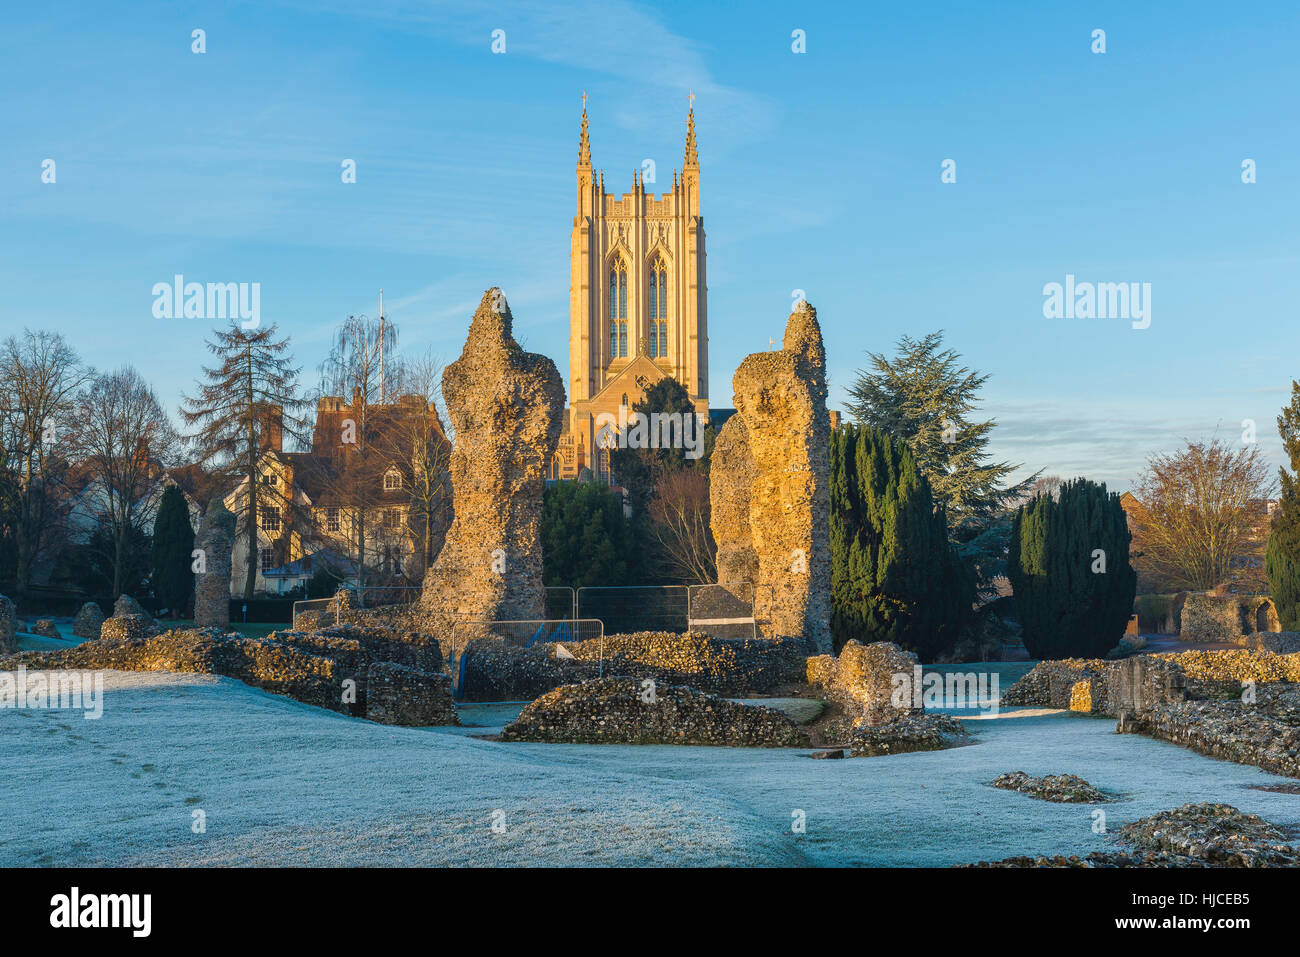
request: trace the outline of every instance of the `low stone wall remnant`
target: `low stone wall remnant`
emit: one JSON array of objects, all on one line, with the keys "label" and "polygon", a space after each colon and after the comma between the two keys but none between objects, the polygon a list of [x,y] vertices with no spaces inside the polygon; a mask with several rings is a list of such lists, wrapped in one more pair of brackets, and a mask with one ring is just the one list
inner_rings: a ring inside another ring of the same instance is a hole
[{"label": "low stone wall remnant", "polygon": [[101,639],[118,640],[140,639],[159,633],[159,629],[152,617],[140,614],[122,614],[112,616],[104,621],[101,627],[100,635]]},{"label": "low stone wall remnant", "polygon": [[609,677],[556,688],[531,703],[502,731],[501,740],[576,743],[667,744],[766,747],[795,747],[807,745],[807,738],[789,717],[771,708],[736,703],[686,687],[627,677]]},{"label": "low stone wall remnant", "polygon": [[1103,868],[1123,868],[1292,867],[1300,865],[1300,850],[1285,843],[1285,835],[1279,828],[1255,815],[1244,814],[1228,804],[1197,803],[1158,813],[1123,826],[1114,834],[1120,842],[1133,846],[1133,850],[1112,850],[1093,852],[1085,856],[1023,856],[962,866],[978,868],[1044,867]]},{"label": "low stone wall remnant", "polygon": [[1182,608],[1179,634],[1182,640],[1190,642],[1232,642],[1242,635],[1260,632],[1276,632],[1281,628],[1273,601],[1265,596],[1231,596],[1223,597],[1206,594],[1189,594]]},{"label": "low stone wall remnant", "polygon": [[[919,663],[917,657],[894,643],[880,642],[863,645],[851,639],[843,647],[838,656],[820,655],[808,658],[805,665],[806,680],[845,712],[845,718],[832,718],[833,725],[822,726],[819,733],[839,738],[842,731],[851,757],[865,757],[950,748],[965,743],[969,736],[963,723],[946,714],[926,712],[915,704],[915,697],[908,693],[901,702],[895,702],[895,676],[906,676],[908,689],[912,688]],[[844,720],[851,721],[845,729]]]},{"label": "low stone wall remnant", "polygon": [[883,722],[864,723],[862,718],[849,733],[849,751],[851,757],[870,757],[922,751],[942,750],[966,743],[968,735],[963,723],[947,714],[912,711],[896,711],[891,719]]},{"label": "low stone wall remnant", "polygon": [[893,700],[895,674],[906,675],[910,681],[919,662],[915,654],[904,650],[896,643],[880,642],[863,645],[851,639],[843,647],[838,656],[822,655],[808,658],[806,662],[806,676],[808,683],[822,689],[830,699],[861,713],[864,724],[885,723],[896,720],[898,710],[913,711],[910,701],[903,709],[895,708]]},{"label": "low stone wall remnant", "polygon": [[395,662],[383,661],[370,665],[367,676],[366,703],[365,718],[383,724],[407,726],[455,725],[460,723],[454,702],[450,676],[428,673]]},{"label": "low stone wall remnant", "polygon": [[7,597],[0,594],[0,654],[12,653],[17,651],[17,624],[16,605]]},{"label": "low stone wall remnant", "polygon": [[1254,703],[1224,699],[1177,702],[1126,714],[1121,719],[1117,730],[1122,733],[1137,733],[1179,745],[1212,757],[1250,765],[1284,776],[1300,778],[1300,685],[1279,683],[1258,685],[1254,690]]},{"label": "low stone wall remnant", "polygon": [[[798,639],[724,639],[700,633],[642,632],[603,638],[604,673],[654,679],[669,684],[681,684],[728,697],[743,697],[766,693],[779,685],[800,680],[809,646]],[[500,638],[490,637],[471,640],[464,650],[462,694],[465,701],[529,700],[560,686],[597,677],[601,670],[601,640],[540,642],[526,649]],[[560,645],[569,657],[561,658]]]},{"label": "low stone wall remnant", "polygon": [[1057,803],[1097,803],[1110,801],[1108,796],[1085,780],[1073,774],[1048,775],[1040,777],[1031,776],[1021,770],[1000,775],[990,783],[992,787],[1014,791],[1039,799]]},{"label": "low stone wall remnant", "polygon": [[[0,671],[16,669],[20,664],[31,670],[77,669],[82,670],[163,671],[220,675],[309,704],[357,717],[371,717],[368,681],[373,672],[382,680],[372,720],[405,724],[450,724],[456,713],[449,679],[435,672],[442,662],[435,643],[413,641],[404,649],[400,638],[375,630],[347,627],[319,633],[276,632],[266,638],[248,638],[236,633],[224,634],[218,628],[174,630],[159,634],[115,636],[109,624],[138,622],[139,615],[108,618],[102,639],[55,651],[16,654],[0,657]],[[426,672],[411,665],[421,663],[434,668]],[[400,662],[387,661],[378,656],[400,657]]]},{"label": "low stone wall remnant", "polygon": [[106,618],[98,604],[92,601],[84,603],[75,617],[72,629],[74,636],[92,640],[100,638],[102,626]]}]

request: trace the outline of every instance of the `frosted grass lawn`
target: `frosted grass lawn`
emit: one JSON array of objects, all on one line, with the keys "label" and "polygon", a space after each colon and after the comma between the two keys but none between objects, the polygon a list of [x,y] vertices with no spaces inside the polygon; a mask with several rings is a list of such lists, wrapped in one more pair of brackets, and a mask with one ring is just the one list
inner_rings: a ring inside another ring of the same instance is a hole
[{"label": "frosted grass lawn", "polygon": [[[975,744],[950,751],[834,761],[810,761],[807,750],[511,744],[484,741],[522,706],[468,706],[463,717],[482,726],[447,729],[398,729],[344,717],[257,690],[230,679],[194,675],[106,672],[104,718],[90,722],[74,712],[0,710],[0,865],[905,865],[944,865],[1021,854],[1081,854],[1108,846],[1092,829],[1092,806],[1052,804],[986,786],[1000,772],[1075,773],[1124,799],[1104,807],[1110,827],[1191,801],[1222,801],[1300,831],[1300,798],[1250,788],[1288,780],[1252,768],[1213,760],[1162,742],[1113,733],[1114,721],[1031,709],[972,720]],[[791,814],[796,808],[806,814],[807,834],[791,834]],[[206,812],[206,834],[190,830],[196,808]],[[505,811],[504,833],[493,833],[493,811]]]}]

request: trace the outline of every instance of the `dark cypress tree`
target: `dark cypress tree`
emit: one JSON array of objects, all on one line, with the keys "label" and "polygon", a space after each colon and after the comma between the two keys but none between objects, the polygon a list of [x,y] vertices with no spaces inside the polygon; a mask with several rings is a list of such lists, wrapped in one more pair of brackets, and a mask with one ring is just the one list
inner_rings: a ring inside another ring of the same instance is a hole
[{"label": "dark cypress tree", "polygon": [[565,482],[554,483],[544,490],[540,534],[543,555],[543,578],[546,586],[582,587],[586,586],[631,584],[636,553],[631,526],[624,516],[621,496],[597,482]]},{"label": "dark cypress tree", "polygon": [[1119,495],[1107,492],[1105,485],[1078,478],[1062,484],[1056,497],[1043,493],[1018,510],[1012,521],[1007,573],[1013,588],[1027,649],[1034,658],[1101,657],[1118,643],[1131,614],[1136,587],[1136,574],[1129,561],[1129,531]]},{"label": "dark cypress tree", "polygon": [[[1288,474],[1285,468],[1280,468],[1280,502],[1272,523],[1266,550],[1265,565],[1270,591],[1284,630],[1300,630],[1300,474]],[[1278,429],[1293,473],[1300,473],[1300,382],[1293,381],[1290,403],[1277,418]]]},{"label": "dark cypress tree", "polygon": [[970,617],[975,583],[948,543],[946,519],[908,447],[879,429],[849,425],[835,431],[831,436],[830,531],[832,558],[832,631],[836,650],[852,638],[862,642],[891,641],[917,653],[924,661],[953,646]]},{"label": "dark cypress tree", "polygon": [[195,538],[185,497],[179,486],[171,485],[164,490],[155,522],[152,545],[152,584],[155,597],[169,610],[173,618],[180,617],[189,603],[193,592],[192,552]]}]

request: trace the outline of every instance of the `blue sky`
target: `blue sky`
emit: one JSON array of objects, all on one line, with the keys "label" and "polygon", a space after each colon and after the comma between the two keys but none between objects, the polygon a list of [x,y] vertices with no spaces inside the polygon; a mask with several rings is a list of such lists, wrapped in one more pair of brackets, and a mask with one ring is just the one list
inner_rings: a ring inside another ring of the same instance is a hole
[{"label": "blue sky", "polygon": [[[743,356],[779,339],[796,288],[817,306],[828,346],[834,407],[869,351],[940,328],[972,367],[991,373],[983,410],[997,419],[994,454],[1066,477],[1081,474],[1127,488],[1149,453],[1215,434],[1237,442],[1243,418],[1255,419],[1264,452],[1281,464],[1274,419],[1300,369],[1297,302],[1300,298],[1299,8],[1293,3],[1222,4],[1036,3],[879,4],[519,3],[453,5],[378,0],[362,3],[50,3],[7,6],[0,44],[0,334],[30,326],[61,329],[96,367],[135,363],[173,409],[204,361],[208,321],[153,318],[151,287],[180,273],[193,280],[260,282],[263,318],[290,334],[310,384],[336,324],[350,313],[375,314],[379,287],[406,349],[458,356],[472,309],[491,284],[506,289],[520,342],[567,367],[568,268],[580,95],[588,91],[593,157],[612,191],[625,192],[643,159],[655,159],[661,192],[681,162],[688,90],[694,90],[708,248],[711,404],[730,406],[730,377]],[[1083,281],[1152,283],[1152,325],[1137,331],[1124,319],[1044,319],[1042,287],[1069,274]],[[340,182],[343,159],[357,160],[357,183]],[[191,53],[191,30],[206,30],[207,53]],[[1258,182],[1242,184],[1241,162],[1255,159]],[[939,181],[943,160],[956,160],[957,183]],[[56,160],[57,183],[41,183],[43,159]],[[805,30],[807,53],[791,52],[792,30]],[[494,29],[506,31],[506,53],[490,52]],[[1090,52],[1096,28],[1106,30],[1106,53]]]}]

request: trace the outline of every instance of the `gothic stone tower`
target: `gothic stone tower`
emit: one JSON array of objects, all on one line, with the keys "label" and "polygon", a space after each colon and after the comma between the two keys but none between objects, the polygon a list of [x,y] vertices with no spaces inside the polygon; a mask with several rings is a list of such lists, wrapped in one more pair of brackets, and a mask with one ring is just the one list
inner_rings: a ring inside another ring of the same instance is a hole
[{"label": "gothic stone tower", "polygon": [[557,478],[585,464],[604,475],[603,455],[595,454],[595,418],[602,411],[617,415],[620,404],[635,404],[649,386],[669,375],[685,386],[699,413],[708,412],[708,356],[705,233],[699,210],[699,170],[692,108],[688,115],[683,169],[673,171],[672,191],[658,196],[647,192],[641,169],[634,172],[631,192],[616,197],[605,192],[603,170],[598,178],[592,168],[586,108],[584,103],[576,174],[577,200],[571,243],[570,407]]}]

